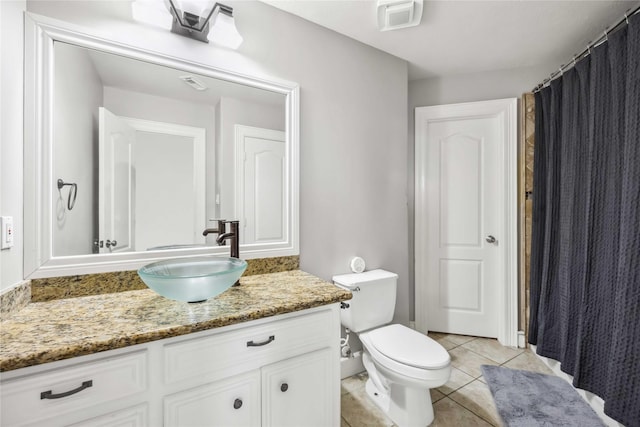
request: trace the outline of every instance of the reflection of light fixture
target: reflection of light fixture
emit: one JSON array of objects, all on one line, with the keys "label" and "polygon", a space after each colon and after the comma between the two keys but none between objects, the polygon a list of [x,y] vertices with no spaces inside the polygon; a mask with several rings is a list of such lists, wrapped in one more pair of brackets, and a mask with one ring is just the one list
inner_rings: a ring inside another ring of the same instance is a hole
[{"label": "reflection of light fixture", "polygon": [[194,77],[189,75],[184,75],[186,76],[180,76],[179,78],[188,85],[194,89],[200,91],[204,91],[208,89],[208,87],[203,83],[199,80]]},{"label": "reflection of light fixture", "polygon": [[382,31],[394,30],[419,25],[422,16],[423,0],[377,0],[377,7],[378,28]]},{"label": "reflection of light fixture", "polygon": [[143,22],[169,29],[175,33],[208,43],[209,39],[215,43],[234,49],[239,47],[243,40],[236,28],[233,16],[233,8],[210,0],[167,0],[163,2],[156,0],[137,0],[132,3],[132,11],[134,19]]}]

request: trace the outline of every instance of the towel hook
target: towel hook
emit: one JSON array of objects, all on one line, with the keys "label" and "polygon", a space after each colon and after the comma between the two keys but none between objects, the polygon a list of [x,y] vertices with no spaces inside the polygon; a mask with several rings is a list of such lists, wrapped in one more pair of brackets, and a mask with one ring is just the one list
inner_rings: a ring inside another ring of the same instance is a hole
[{"label": "towel hook", "polygon": [[57,182],[57,186],[60,191],[64,186],[71,186],[71,188],[68,195],[67,206],[68,210],[72,210],[75,205],[76,200],[77,196],[77,184],[75,183],[65,183],[62,179],[58,179]]}]

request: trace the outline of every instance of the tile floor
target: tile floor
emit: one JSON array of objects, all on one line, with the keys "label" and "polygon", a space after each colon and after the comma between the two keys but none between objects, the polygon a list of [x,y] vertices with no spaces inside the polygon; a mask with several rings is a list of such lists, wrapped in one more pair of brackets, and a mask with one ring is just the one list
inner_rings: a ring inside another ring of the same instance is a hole
[{"label": "tile floor", "polygon": [[[443,386],[431,391],[435,415],[433,427],[501,426],[501,422],[495,408],[491,394],[482,377],[480,365],[496,365],[539,372],[549,374],[553,373],[529,350],[518,349],[502,346],[494,339],[438,333],[430,333],[429,336],[437,341],[450,353],[452,370],[449,382]],[[341,398],[342,410],[341,427],[387,427],[395,425],[367,397],[364,385],[367,379],[366,372],[341,380],[342,392]]]}]

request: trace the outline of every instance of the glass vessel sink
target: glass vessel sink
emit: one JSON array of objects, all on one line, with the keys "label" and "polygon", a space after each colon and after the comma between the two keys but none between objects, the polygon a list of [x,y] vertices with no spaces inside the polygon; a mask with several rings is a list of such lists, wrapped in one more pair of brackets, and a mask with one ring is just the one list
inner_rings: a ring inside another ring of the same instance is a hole
[{"label": "glass vessel sink", "polygon": [[159,294],[170,299],[186,302],[200,302],[218,295],[233,285],[241,276],[247,267],[247,262],[237,258],[210,256],[203,256],[199,257],[170,259],[149,264],[139,269],[138,273],[143,282],[150,288]]}]

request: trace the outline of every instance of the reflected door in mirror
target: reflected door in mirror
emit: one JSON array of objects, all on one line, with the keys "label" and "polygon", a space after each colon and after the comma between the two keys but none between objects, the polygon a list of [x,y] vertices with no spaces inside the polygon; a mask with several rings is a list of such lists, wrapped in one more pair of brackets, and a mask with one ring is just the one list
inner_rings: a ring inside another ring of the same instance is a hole
[{"label": "reflected door in mirror", "polygon": [[133,166],[133,148],[135,137],[135,131],[123,121],[102,106],[99,110],[99,126],[100,130],[99,139],[99,225],[98,248],[100,253],[132,251],[134,245],[133,220],[134,175]]}]

